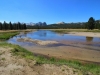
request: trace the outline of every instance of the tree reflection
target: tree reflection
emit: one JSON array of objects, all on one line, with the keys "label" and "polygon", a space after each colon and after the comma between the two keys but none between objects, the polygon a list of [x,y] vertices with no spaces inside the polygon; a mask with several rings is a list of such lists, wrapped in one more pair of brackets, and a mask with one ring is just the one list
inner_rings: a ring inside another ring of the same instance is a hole
[{"label": "tree reflection", "polygon": [[93,37],[86,37],[86,41],[88,42],[92,42],[93,41]]}]

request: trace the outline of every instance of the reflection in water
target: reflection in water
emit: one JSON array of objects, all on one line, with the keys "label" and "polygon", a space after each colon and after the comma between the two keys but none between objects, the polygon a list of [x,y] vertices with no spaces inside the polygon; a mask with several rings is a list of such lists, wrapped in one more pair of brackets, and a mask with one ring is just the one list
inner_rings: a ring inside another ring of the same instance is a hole
[{"label": "reflection in water", "polygon": [[27,33],[23,33],[25,34],[22,36],[27,37]]},{"label": "reflection in water", "polygon": [[38,32],[37,32],[33,35],[38,35],[40,37],[46,37],[47,35],[47,31],[43,30],[38,30]]},{"label": "reflection in water", "polygon": [[86,41],[88,42],[92,42],[93,41],[93,37],[86,37]]},{"label": "reflection in water", "polygon": [[47,33],[45,32],[43,32],[39,35],[45,37],[46,37]]}]

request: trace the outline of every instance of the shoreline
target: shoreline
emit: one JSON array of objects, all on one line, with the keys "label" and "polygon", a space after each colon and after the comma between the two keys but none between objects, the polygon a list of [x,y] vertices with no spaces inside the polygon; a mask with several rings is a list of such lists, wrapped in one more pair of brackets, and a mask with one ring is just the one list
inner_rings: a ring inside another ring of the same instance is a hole
[{"label": "shoreline", "polygon": [[[1,53],[0,58],[1,56],[0,60],[1,58],[0,64],[1,62],[0,74],[5,75],[3,74],[14,75],[12,74],[21,75],[19,74],[23,75],[21,74],[25,75],[26,73],[29,74],[34,74],[38,75],[42,74],[45,75],[49,74],[52,75],[51,73],[57,73],[53,75],[66,75],[66,74],[73,75],[79,75],[79,74],[83,75],[85,71],[85,74],[92,75],[92,74],[95,75],[99,75],[99,71],[100,71],[99,67],[100,65],[98,64],[92,63],[94,64],[90,63],[85,63],[87,64],[83,63],[83,64],[77,60],[71,60],[73,61],[68,60],[53,58],[52,57],[49,59],[48,59],[45,57],[40,56],[42,55],[38,56],[34,55],[32,52],[20,46],[6,43],[2,44],[0,44],[0,49]],[[28,67],[28,71],[27,69]]]},{"label": "shoreline", "polygon": [[99,32],[93,33],[95,32],[68,32],[69,35],[81,36],[92,37],[100,37],[100,33]]},{"label": "shoreline", "polygon": [[87,64],[91,63],[92,64],[96,64],[100,65],[100,62],[91,61],[87,60],[76,59],[70,58],[65,58],[67,59],[58,57],[50,56],[45,54],[37,53],[33,53],[34,56],[41,56],[48,59],[53,58],[57,59],[58,60],[63,60],[74,61],[78,61],[82,63],[83,64]]},{"label": "shoreline", "polygon": [[100,58],[99,54],[100,52],[99,51],[91,50],[90,50],[83,48],[82,49],[77,47],[64,46],[56,47],[45,47],[45,48],[37,46],[38,47],[34,47],[24,46],[22,47],[32,52],[33,53],[35,53],[37,55],[43,55],[45,57],[52,57],[60,59],[64,59],[68,60],[69,59],[76,60],[80,60],[81,62],[81,59],[84,63],[84,61],[95,62],[100,64],[99,56]]}]

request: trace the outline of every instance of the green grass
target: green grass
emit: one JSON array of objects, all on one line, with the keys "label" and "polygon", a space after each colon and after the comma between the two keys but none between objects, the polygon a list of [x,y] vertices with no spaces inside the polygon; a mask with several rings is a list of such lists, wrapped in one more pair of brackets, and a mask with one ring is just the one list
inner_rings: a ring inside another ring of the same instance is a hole
[{"label": "green grass", "polygon": [[67,34],[67,33],[71,31],[65,30],[52,30],[53,32],[60,33],[60,34],[63,33]]},{"label": "green grass", "polygon": [[92,30],[82,29],[56,29],[51,31],[58,33],[62,33],[75,32],[100,32],[100,30],[96,29]]},{"label": "green grass", "polygon": [[86,30],[83,32],[100,32],[100,30]]},{"label": "green grass", "polygon": [[93,73],[93,75],[100,75],[100,65],[96,64],[89,63],[85,64],[83,64],[76,60],[77,61],[73,60],[74,61],[70,60],[58,59],[51,57],[53,58],[48,58],[41,56],[34,56],[33,53],[17,45],[7,44],[9,43],[3,42],[1,44],[0,42],[0,46],[3,47],[9,47],[13,48],[11,51],[14,56],[18,56],[22,58],[24,58],[30,60],[36,60],[36,64],[38,65],[43,64],[48,64],[63,65],[67,65],[76,69],[78,69],[84,73],[84,75],[87,75],[88,71],[89,72]]},{"label": "green grass", "polygon": [[0,33],[0,40],[7,40],[12,37],[20,33],[18,32],[2,32],[4,33]]},{"label": "green grass", "polygon": [[3,61],[7,59],[3,58],[0,60],[4,60]]}]

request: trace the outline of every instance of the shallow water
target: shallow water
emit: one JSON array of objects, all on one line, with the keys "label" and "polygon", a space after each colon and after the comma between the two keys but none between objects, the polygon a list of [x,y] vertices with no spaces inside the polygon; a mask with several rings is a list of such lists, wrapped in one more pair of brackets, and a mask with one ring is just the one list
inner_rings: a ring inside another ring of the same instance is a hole
[{"label": "shallow water", "polygon": [[[76,59],[81,60],[95,62],[99,62],[100,64],[100,38],[94,37],[77,36],[73,35],[65,34],[59,34],[55,32],[48,30],[36,30],[38,31],[29,32],[24,34],[24,33],[19,34],[21,35],[14,36],[14,37],[9,39],[7,42],[14,44],[17,44],[21,46],[34,53],[39,54],[45,55],[50,57],[54,57],[66,59]],[[23,37],[28,37],[32,39],[45,40],[52,40],[57,41],[60,43],[58,44],[48,45],[44,46],[38,45],[34,43],[26,42],[18,42],[17,39],[21,38],[25,38]]]},{"label": "shallow water", "polygon": [[14,37],[9,39],[8,42],[10,43],[17,44],[23,46],[25,45],[30,46],[36,46],[36,44],[27,42],[18,42],[17,39],[21,38],[28,37],[32,39],[45,40],[52,40],[57,41],[60,43],[56,45],[51,45],[48,47],[52,46],[50,47],[55,46],[68,46],[81,47],[81,46],[85,48],[85,47],[91,49],[93,49],[97,47],[100,47],[100,38],[94,37],[89,37],[85,36],[87,37],[83,36],[78,36],[66,34],[59,34],[55,32],[48,30],[36,30],[38,31],[33,32],[35,31],[27,33],[23,34],[25,33],[23,33],[19,35],[15,36]]}]

